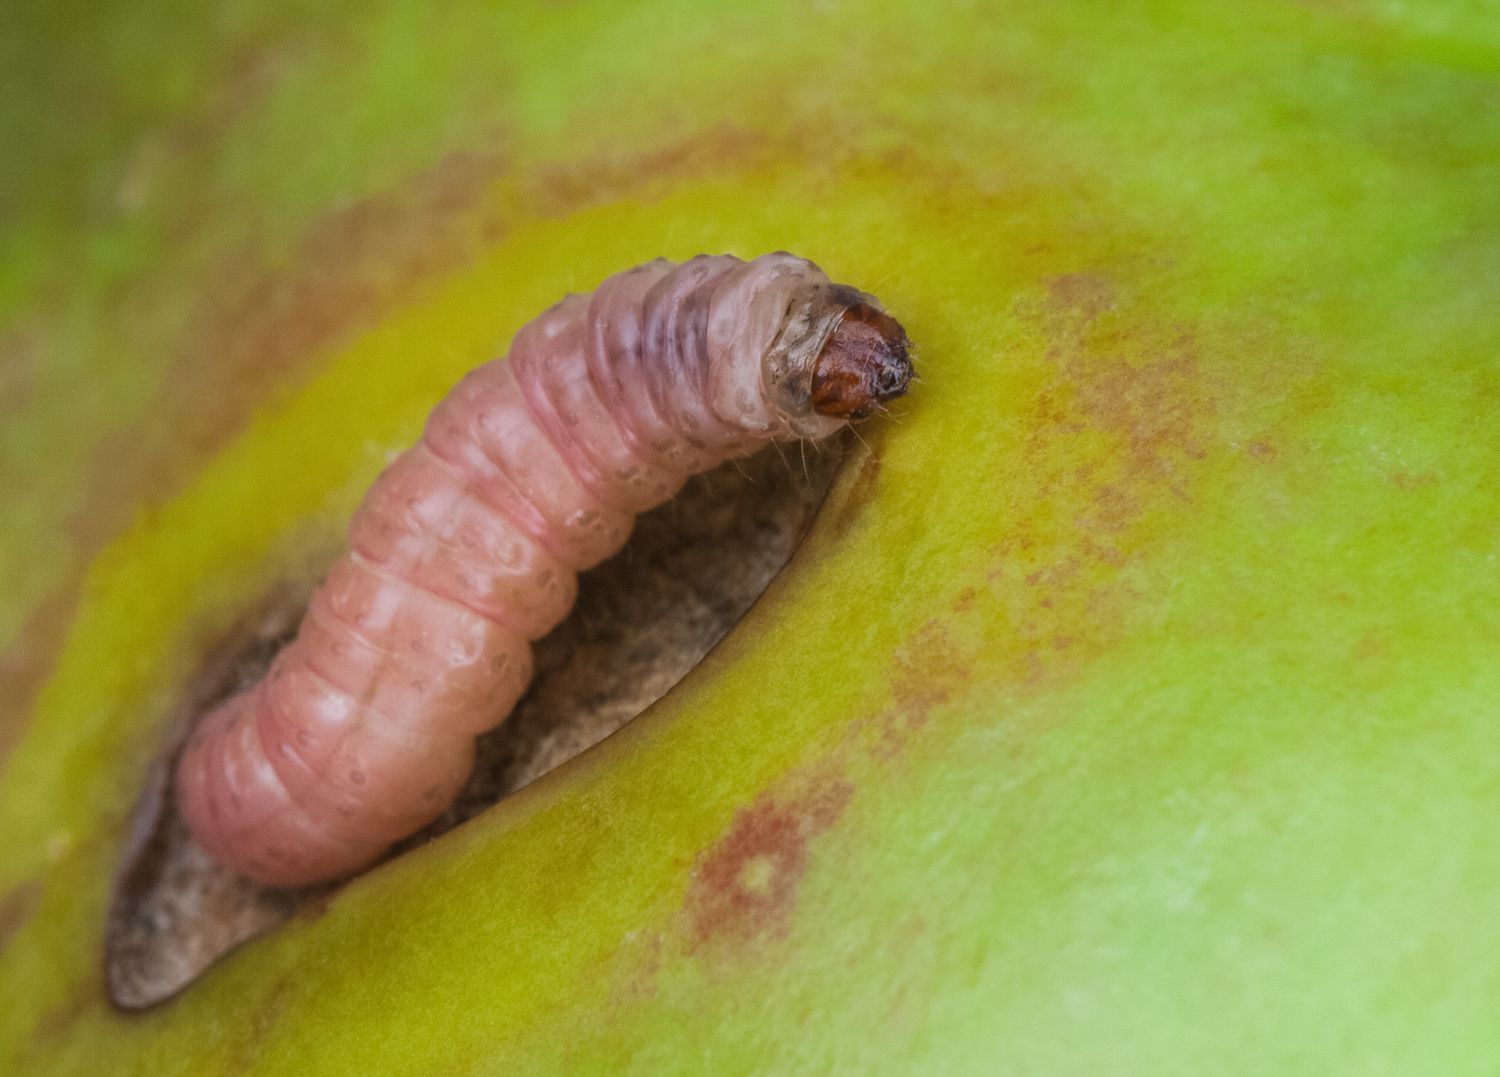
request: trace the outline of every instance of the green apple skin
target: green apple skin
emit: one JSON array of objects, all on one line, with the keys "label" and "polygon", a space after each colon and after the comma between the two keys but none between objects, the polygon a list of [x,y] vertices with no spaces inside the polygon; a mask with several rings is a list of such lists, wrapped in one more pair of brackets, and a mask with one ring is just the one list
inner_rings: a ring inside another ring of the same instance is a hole
[{"label": "green apple skin", "polygon": [[[2,48],[17,87],[0,108],[4,157],[23,164],[0,183],[1,476],[0,639],[13,683],[0,818],[0,1071],[33,1074],[706,1072],[1484,1074],[1500,1055],[1500,421],[1500,25],[1490,4],[969,2],[521,3],[223,9],[125,3],[27,14]],[[884,299],[919,344],[920,385],[845,466],[808,540],[746,619],[677,689],[615,737],[462,828],[347,885],[323,909],[235,952],[175,1000],[139,1015],[112,1010],[101,983],[101,924],[128,817],[199,637],[232,620],[312,534],[327,535],[444,389],[554,299],[656,255],[791,249]]]}]

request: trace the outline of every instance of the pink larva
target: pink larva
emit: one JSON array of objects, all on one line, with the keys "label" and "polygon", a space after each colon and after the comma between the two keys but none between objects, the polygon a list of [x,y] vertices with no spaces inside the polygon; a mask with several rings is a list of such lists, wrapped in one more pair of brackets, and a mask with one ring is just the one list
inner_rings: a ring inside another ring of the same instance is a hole
[{"label": "pink larva", "polygon": [[216,858],[265,884],[293,886],[343,876],[376,860],[391,843],[430,822],[450,804],[473,767],[475,736],[503,721],[531,679],[531,643],[563,619],[574,601],[577,574],[620,549],[636,515],[670,498],[689,476],[778,439],[825,437],[905,391],[911,372],[906,335],[871,296],[834,283],[806,261],[781,252],[746,262],[727,256],[700,256],[677,266],[661,260],[610,277],[591,296],[571,295],[519,331],[506,358],[475,369],[433,410],[420,441],[380,475],[349,527],[350,546],[315,593],[298,633],[259,682],[216,707],[199,724],[176,769],[179,806],[198,842]]}]

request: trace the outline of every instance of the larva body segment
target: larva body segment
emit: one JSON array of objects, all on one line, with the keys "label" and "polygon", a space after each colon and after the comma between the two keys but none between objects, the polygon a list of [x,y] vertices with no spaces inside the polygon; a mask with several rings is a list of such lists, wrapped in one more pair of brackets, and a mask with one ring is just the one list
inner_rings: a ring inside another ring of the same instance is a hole
[{"label": "larva body segment", "polygon": [[316,591],[299,631],[260,681],[212,709],[198,725],[175,771],[179,807],[198,842],[219,860],[268,885],[299,885],[346,875],[376,860],[391,843],[435,819],[456,796],[474,763],[474,737],[504,720],[531,678],[531,644],[565,617],[576,595],[576,574],[613,554],[626,541],[634,516],[669,499],[689,476],[778,439],[824,437],[904,391],[911,375],[906,334],[872,297],[830,281],[810,262],[780,252],[747,262],[728,256],[702,256],[677,265],[660,260],[615,275],[588,296],[570,296],[521,329],[507,356],[470,372],[432,412],[418,444],[391,464],[374,483],[349,527],[349,547]]}]

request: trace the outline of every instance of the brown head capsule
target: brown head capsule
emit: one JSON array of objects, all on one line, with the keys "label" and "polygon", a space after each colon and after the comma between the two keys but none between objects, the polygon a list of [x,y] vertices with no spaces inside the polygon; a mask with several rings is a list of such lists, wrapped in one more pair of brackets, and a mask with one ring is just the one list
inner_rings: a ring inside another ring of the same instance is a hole
[{"label": "brown head capsule", "polygon": [[821,415],[839,419],[858,420],[869,416],[882,404],[904,394],[913,376],[909,340],[902,326],[888,314],[864,301],[847,308],[824,345],[813,370],[811,399],[815,411]]}]

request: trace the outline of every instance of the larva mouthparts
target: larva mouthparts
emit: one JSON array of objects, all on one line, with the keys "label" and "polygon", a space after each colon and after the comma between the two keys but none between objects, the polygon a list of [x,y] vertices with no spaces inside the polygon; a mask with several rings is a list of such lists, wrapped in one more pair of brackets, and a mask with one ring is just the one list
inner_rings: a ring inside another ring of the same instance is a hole
[{"label": "larva mouthparts", "polygon": [[531,644],[565,617],[576,593],[576,574],[619,550],[636,515],[669,499],[687,477],[778,439],[824,438],[906,392],[913,373],[907,334],[872,296],[829,280],[814,264],[783,252],[745,261],[729,256],[700,256],[678,265],[659,260],[614,275],[589,296],[570,296],[521,329],[506,356],[473,370],[434,410],[418,444],[381,473],[349,527],[350,546],[319,587],[301,627],[261,681],[213,708],[197,726],[176,768],[177,804],[198,843],[219,860],[262,883],[290,887],[343,876],[375,862],[392,843],[438,817],[460,788],[473,762],[473,737],[505,719],[530,682]]}]

